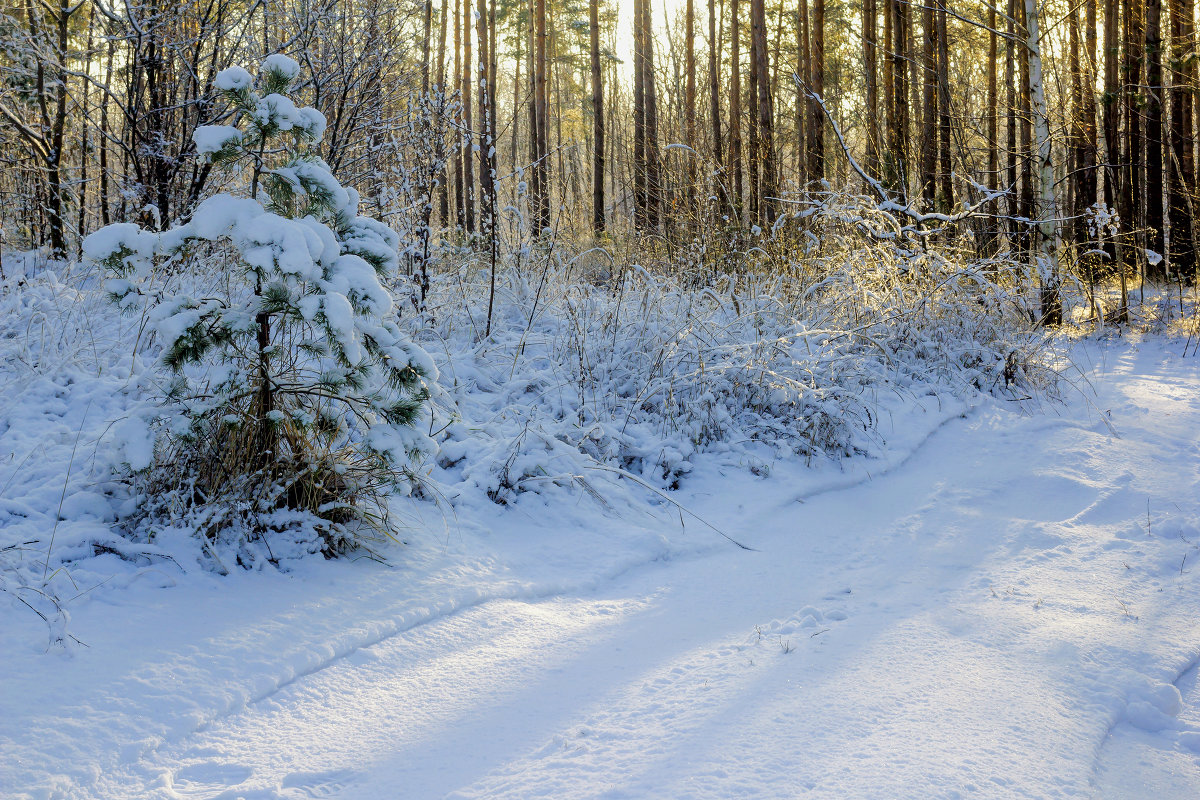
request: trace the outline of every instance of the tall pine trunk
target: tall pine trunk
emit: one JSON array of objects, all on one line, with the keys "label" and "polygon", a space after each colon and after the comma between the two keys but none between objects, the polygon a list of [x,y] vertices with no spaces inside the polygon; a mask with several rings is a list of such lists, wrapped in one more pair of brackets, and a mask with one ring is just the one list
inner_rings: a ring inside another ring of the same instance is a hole
[{"label": "tall pine trunk", "polygon": [[605,200],[604,167],[605,160],[604,137],[605,131],[603,89],[599,40],[598,0],[589,0],[590,50],[593,126],[593,195],[592,199],[593,213],[593,233],[598,236],[605,231]]}]

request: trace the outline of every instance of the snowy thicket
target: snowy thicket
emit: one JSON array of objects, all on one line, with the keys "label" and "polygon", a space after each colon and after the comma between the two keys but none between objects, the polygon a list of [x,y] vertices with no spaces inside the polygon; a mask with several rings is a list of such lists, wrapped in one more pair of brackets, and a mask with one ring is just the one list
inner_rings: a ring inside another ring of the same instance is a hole
[{"label": "snowy thicket", "polygon": [[323,136],[325,119],[312,108],[297,107],[286,92],[300,70],[293,60],[276,54],[264,61],[258,91],[247,71],[233,66],[216,77],[238,125],[201,127],[193,137],[199,152],[249,181],[248,196],[218,195],[202,201],[186,223],[158,233],[119,223],[88,236],[84,243],[85,257],[108,270],[105,288],[124,311],[138,315],[162,348],[162,362],[171,372],[163,411],[150,422],[160,441],[154,459],[147,449],[128,461],[134,472],[148,470],[138,484],[146,493],[134,535],[152,540],[164,526],[180,525],[199,531],[218,570],[228,568],[221,545],[232,544],[231,557],[244,564],[277,559],[280,535],[305,549],[339,552],[360,542],[362,523],[386,533],[387,493],[409,489],[421,459],[433,451],[428,400],[437,373],[432,360],[395,325],[392,296],[384,285],[397,270],[399,239],[385,224],[357,215],[358,193],[339,184],[326,164],[309,151]]},{"label": "snowy thicket", "polygon": [[541,491],[610,469],[624,470],[659,488],[674,488],[692,467],[691,459],[700,451],[722,452],[757,471],[775,458],[834,459],[881,453],[888,446],[877,425],[881,415],[931,396],[1027,391],[1049,378],[1034,357],[1045,336],[1034,329],[1020,286],[1030,284],[1024,267],[1011,261],[955,259],[912,238],[864,239],[857,228],[866,210],[846,199],[797,225],[790,223],[730,251],[699,242],[682,254],[626,264],[647,252],[625,254],[591,250],[570,258],[563,248],[527,253],[524,267],[502,273],[492,338],[478,343],[487,306],[486,272],[467,261],[437,281],[432,305],[442,310],[436,331],[446,340],[428,349],[447,353],[443,384],[458,402],[464,421],[449,428],[439,456],[444,480],[484,491],[500,502],[521,491]]}]

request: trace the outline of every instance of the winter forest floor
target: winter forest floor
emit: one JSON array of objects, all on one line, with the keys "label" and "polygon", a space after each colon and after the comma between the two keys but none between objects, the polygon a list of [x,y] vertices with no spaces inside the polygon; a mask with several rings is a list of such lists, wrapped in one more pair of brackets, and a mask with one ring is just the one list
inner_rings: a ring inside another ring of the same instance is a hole
[{"label": "winter forest floor", "polygon": [[0,629],[0,797],[347,798],[1189,797],[1200,794],[1200,360],[1180,357],[1181,340],[1109,338],[1080,343],[1073,356],[1091,388],[1033,408],[993,399],[910,414],[881,424],[888,455],[815,470],[795,458],[749,471],[720,457],[701,458],[674,499],[752,550],[738,549],[708,527],[637,487],[614,488],[602,505],[578,490],[523,496],[508,507],[465,507],[446,517],[430,506],[387,566],[370,561],[303,561],[287,573],[178,574],[165,567],[143,571],[73,607],[68,631],[80,644],[47,650],[43,621],[6,607]]}]

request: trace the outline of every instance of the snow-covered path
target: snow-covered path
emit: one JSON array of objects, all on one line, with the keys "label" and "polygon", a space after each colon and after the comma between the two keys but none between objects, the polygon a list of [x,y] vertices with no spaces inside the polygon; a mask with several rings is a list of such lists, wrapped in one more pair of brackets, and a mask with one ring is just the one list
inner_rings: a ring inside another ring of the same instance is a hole
[{"label": "snow-covered path", "polygon": [[1200,365],[1152,343],[1092,347],[1097,409],[1082,401],[1028,416],[991,402],[944,424],[901,465],[858,486],[811,494],[815,481],[800,465],[776,464],[766,480],[708,465],[690,479],[681,500],[756,552],[738,550],[693,521],[681,532],[664,511],[659,531],[647,531],[645,516],[588,520],[592,507],[510,509],[482,536],[483,520],[466,520],[436,548],[417,547],[401,570],[336,564],[303,579],[261,576],[132,591],[83,607],[73,623],[92,647],[69,658],[13,651],[3,657],[6,714],[0,712],[0,795],[89,797],[368,798],[1173,797],[1200,796],[1200,490]]}]

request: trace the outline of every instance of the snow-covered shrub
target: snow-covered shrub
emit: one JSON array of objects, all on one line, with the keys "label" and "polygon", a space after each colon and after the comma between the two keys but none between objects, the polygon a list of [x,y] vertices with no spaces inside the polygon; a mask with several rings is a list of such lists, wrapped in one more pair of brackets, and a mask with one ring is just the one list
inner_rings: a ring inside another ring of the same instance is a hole
[{"label": "snow-covered shrub", "polygon": [[1033,328],[1022,286],[1034,285],[1025,265],[1000,258],[980,260],[945,237],[935,246],[887,226],[895,221],[850,196],[827,202],[817,214],[783,222],[777,229],[728,241],[704,231],[695,241],[654,254],[636,242],[616,241],[611,251],[572,253],[564,243],[552,253],[531,251],[499,273],[493,336],[476,342],[487,309],[487,275],[455,262],[435,283],[436,330],[454,358],[443,385],[457,400],[464,423],[448,427],[439,460],[443,481],[480,489],[497,501],[570,483],[599,462],[668,489],[685,479],[697,454],[714,451],[745,465],[798,455],[811,461],[880,454],[888,447],[888,418],[913,406],[938,408],[942,397],[1010,391],[1010,380],[1026,382],[1022,394],[1036,387],[1037,351],[1043,337]]},{"label": "snow-covered shrub", "polygon": [[[392,298],[384,284],[397,270],[399,238],[383,223],[357,215],[358,194],[337,182],[327,165],[310,151],[324,134],[325,120],[314,108],[298,107],[288,93],[299,69],[295,61],[277,54],[265,60],[257,83],[246,70],[234,66],[219,73],[215,82],[232,109],[232,125],[199,127],[193,139],[199,154],[226,168],[248,196],[218,195],[199,203],[188,222],[158,233],[127,224],[108,225],[85,239],[85,255],[108,270],[107,290],[123,311],[141,312],[161,347],[163,364],[170,369],[154,464],[146,476],[147,500],[139,527],[148,536],[167,518],[185,518],[206,537],[206,551],[220,564],[217,545],[233,545],[240,563],[275,558],[268,531],[307,549],[333,554],[360,543],[366,529],[386,530],[386,495],[410,487],[418,461],[436,449],[428,430],[430,387],[438,375],[432,360],[395,325]],[[180,290],[176,275],[211,276],[197,291]]]}]

